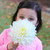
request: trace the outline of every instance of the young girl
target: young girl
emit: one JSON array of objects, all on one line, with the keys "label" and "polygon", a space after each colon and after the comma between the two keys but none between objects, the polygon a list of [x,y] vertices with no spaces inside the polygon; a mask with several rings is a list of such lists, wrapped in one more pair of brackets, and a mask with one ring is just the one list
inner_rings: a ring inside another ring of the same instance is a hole
[{"label": "young girl", "polygon": [[[18,5],[17,10],[12,18],[12,22],[14,21],[18,21],[19,19],[23,19],[21,20],[26,19],[31,22],[32,22],[32,24],[36,26],[36,31],[38,32],[40,29],[42,25],[41,14],[41,8],[39,4],[35,2],[27,1],[22,1],[21,3],[20,1],[19,7]],[[18,43],[14,44],[14,42],[10,40],[10,35],[9,37],[8,32],[10,31],[9,27],[8,29],[4,29],[4,30],[0,35],[0,50],[42,50],[42,43],[40,39],[36,36],[32,43],[30,44],[32,45],[26,46],[25,47],[21,45],[21,47]],[[11,24],[12,24],[13,23],[11,23]],[[24,23],[23,22],[23,24],[24,24]]]}]

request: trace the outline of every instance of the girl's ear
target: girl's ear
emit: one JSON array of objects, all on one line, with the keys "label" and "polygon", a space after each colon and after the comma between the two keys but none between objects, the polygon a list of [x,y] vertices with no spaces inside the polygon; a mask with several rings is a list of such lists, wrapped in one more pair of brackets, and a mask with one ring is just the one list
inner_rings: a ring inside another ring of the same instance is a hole
[{"label": "girl's ear", "polygon": [[38,20],[35,26],[37,27],[39,23],[39,22]]}]

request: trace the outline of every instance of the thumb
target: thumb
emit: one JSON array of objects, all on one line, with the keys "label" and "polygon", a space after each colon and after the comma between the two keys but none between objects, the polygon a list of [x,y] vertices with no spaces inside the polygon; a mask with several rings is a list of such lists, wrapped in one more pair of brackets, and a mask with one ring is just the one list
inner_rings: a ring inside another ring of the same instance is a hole
[{"label": "thumb", "polygon": [[8,44],[10,46],[14,45],[14,42],[13,41]]}]

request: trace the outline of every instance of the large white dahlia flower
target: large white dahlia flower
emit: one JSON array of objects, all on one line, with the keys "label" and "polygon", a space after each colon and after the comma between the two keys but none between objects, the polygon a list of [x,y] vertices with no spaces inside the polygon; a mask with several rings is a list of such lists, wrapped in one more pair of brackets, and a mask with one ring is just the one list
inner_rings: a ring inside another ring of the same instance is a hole
[{"label": "large white dahlia flower", "polygon": [[36,29],[35,31],[36,28],[32,23],[25,19],[23,20],[14,21],[13,24],[12,22],[13,26],[11,24],[10,26],[10,30],[12,30],[8,33],[11,37],[11,40],[15,42],[13,43],[19,43],[19,45],[24,45],[22,46],[27,45],[31,44],[31,43],[34,39],[36,36]]}]

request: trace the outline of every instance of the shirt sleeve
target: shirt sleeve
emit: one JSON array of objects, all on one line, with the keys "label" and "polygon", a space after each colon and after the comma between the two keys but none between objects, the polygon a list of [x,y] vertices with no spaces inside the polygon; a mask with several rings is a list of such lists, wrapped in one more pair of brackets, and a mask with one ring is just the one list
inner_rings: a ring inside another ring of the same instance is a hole
[{"label": "shirt sleeve", "polygon": [[7,50],[7,46],[8,42],[9,39],[7,37],[6,32],[7,34],[6,29],[4,29],[4,30],[0,35],[0,50]]},{"label": "shirt sleeve", "polygon": [[37,45],[37,46],[36,50],[43,50],[42,44],[41,40]]}]

